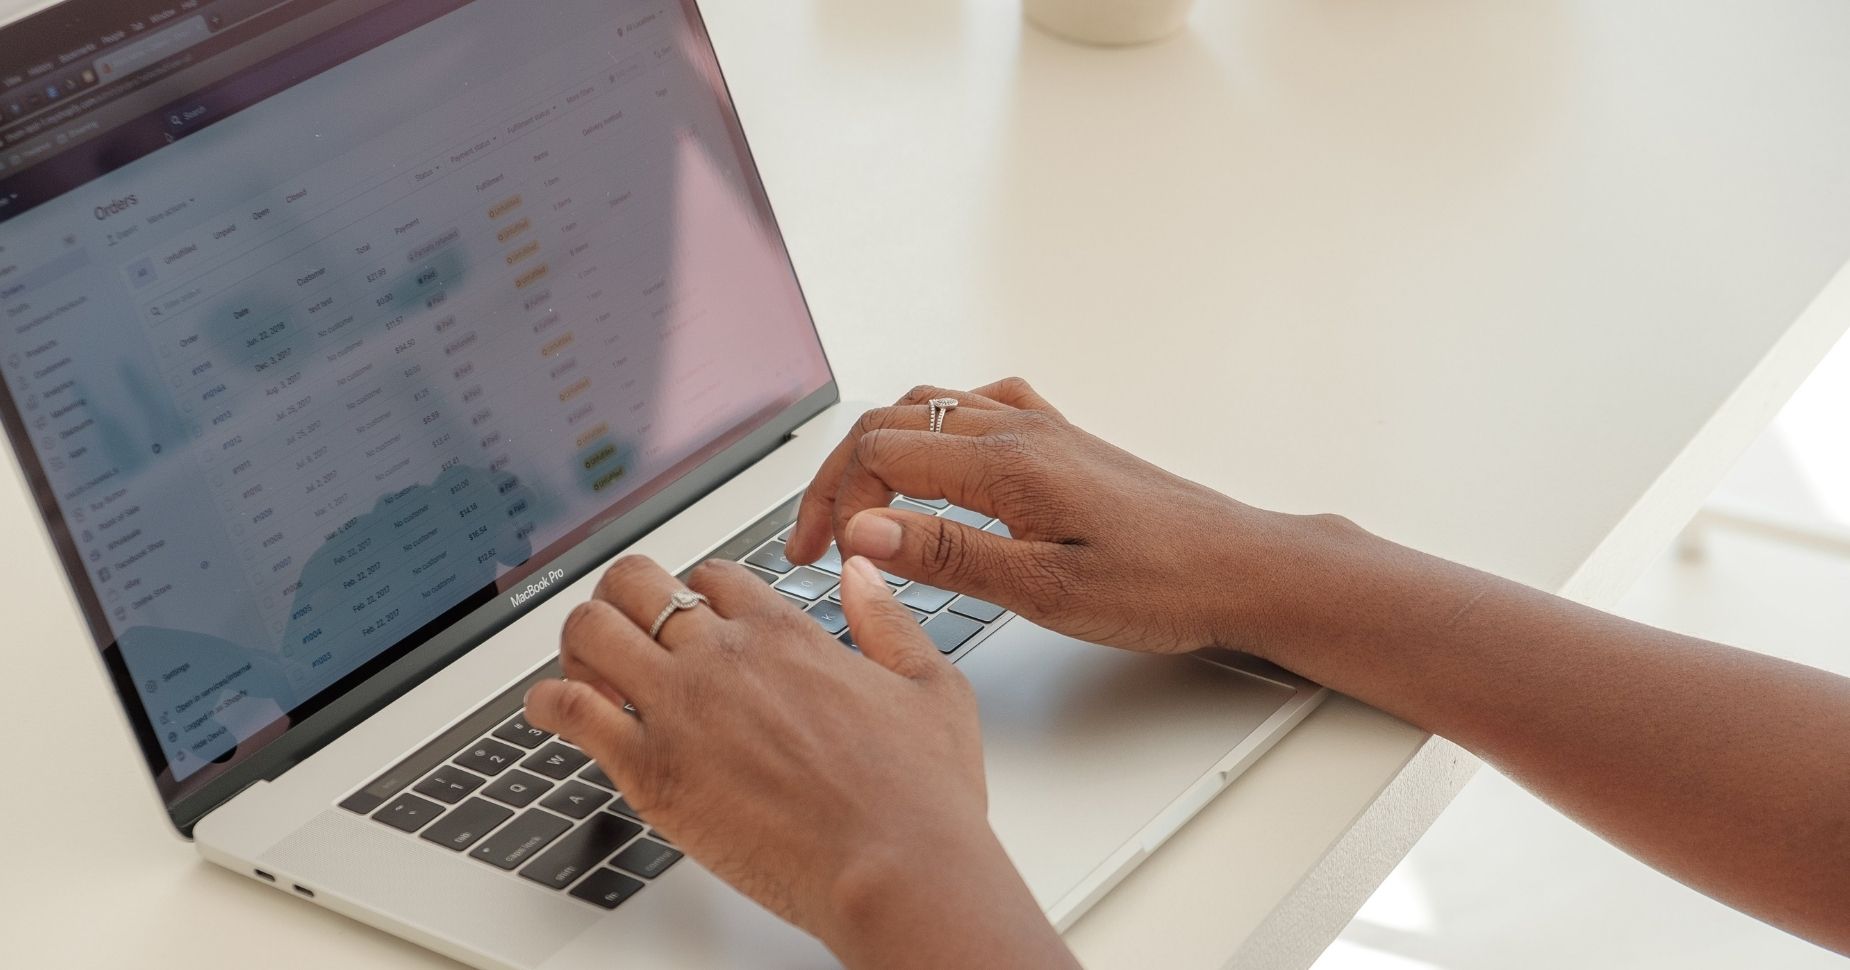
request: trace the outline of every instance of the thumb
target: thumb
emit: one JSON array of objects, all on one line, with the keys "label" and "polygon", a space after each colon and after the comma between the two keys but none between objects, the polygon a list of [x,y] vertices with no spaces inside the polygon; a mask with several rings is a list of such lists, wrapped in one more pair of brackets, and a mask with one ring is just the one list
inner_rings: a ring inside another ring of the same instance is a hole
[{"label": "thumb", "polygon": [[864,655],[901,676],[920,681],[931,680],[949,666],[921,628],[914,614],[895,599],[880,572],[867,559],[856,556],[844,563],[842,602],[856,644]]},{"label": "thumb", "polygon": [[1023,540],[1006,538],[948,519],[890,508],[863,511],[849,521],[844,539],[848,551],[868,558],[881,568],[905,578],[1004,604],[1021,601],[1018,591],[1003,585],[1019,571],[1006,568],[1007,562],[1023,553]]}]

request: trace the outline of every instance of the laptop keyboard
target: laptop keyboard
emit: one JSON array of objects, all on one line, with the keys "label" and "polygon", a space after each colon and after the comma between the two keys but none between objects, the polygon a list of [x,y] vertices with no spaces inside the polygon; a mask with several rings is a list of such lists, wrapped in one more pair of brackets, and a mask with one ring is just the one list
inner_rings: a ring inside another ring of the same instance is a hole
[{"label": "laptop keyboard", "polygon": [[[440,849],[465,854],[476,861],[601,908],[613,910],[681,860],[683,854],[630,807],[611,778],[579,748],[527,723],[521,704],[530,685],[562,675],[554,659],[340,802],[341,807]],[[721,546],[711,558],[738,560],[850,649],[856,649],[839,601],[840,551],[834,546],[813,566],[795,566],[782,554],[798,505],[794,499]],[[887,581],[943,654],[959,656],[1008,614],[991,604],[889,575]],[[944,503],[898,499],[894,506],[951,519],[1004,536],[1008,530],[997,520]]]}]

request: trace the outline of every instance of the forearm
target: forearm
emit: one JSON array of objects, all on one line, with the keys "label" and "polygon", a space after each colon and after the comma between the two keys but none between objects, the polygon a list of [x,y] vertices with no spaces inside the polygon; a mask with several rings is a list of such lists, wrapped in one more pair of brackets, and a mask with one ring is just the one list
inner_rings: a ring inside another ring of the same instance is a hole
[{"label": "forearm", "polygon": [[1289,578],[1295,604],[1253,637],[1253,648],[1274,661],[1464,745],[1628,852],[1716,898],[1838,950],[1850,948],[1850,786],[1850,681],[1812,669],[1642,626],[1325,522],[1312,527],[1314,551],[1293,555]]}]

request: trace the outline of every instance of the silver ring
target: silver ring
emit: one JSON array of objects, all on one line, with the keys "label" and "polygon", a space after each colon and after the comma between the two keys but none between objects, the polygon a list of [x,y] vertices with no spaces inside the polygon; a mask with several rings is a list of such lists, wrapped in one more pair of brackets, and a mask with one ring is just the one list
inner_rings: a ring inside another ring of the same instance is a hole
[{"label": "silver ring", "polygon": [[648,634],[651,639],[656,639],[666,622],[677,612],[692,609],[704,605],[710,605],[707,596],[691,591],[683,589],[672,594],[669,604],[661,611],[651,626]]},{"label": "silver ring", "polygon": [[949,412],[959,407],[959,401],[953,398],[935,398],[928,402],[930,409],[929,430],[933,433],[942,433],[945,419]]}]

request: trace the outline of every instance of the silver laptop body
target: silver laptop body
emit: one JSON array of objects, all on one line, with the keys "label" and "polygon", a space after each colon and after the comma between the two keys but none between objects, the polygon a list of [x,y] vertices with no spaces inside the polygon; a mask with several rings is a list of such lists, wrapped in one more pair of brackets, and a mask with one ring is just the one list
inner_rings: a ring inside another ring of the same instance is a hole
[{"label": "silver laptop body", "polygon": [[[572,750],[520,724],[517,695],[555,656],[561,619],[615,554],[638,551],[677,569],[718,554],[784,577],[772,551],[797,494],[861,408],[840,401],[697,9],[685,0],[172,0],[172,4],[69,0],[0,30],[0,420],[93,640],[98,655],[170,818],[209,861],[479,967],[818,966],[829,954],[676,853]],[[926,620],[976,686],[982,705],[993,824],[1052,920],[1067,926],[1315,706],[1320,688],[1244,657],[1149,658],[1084,644],[955,601]]]}]

